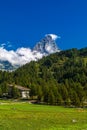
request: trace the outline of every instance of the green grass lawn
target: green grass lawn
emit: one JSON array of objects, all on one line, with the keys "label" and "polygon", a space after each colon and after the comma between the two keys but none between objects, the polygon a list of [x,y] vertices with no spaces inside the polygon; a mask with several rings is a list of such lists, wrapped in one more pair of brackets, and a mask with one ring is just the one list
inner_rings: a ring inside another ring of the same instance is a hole
[{"label": "green grass lawn", "polygon": [[4,103],[0,103],[0,130],[87,130],[87,111],[86,109],[70,108],[66,108],[58,106],[54,106],[38,105],[33,105],[28,103],[24,103],[20,102],[21,103],[9,102],[2,102]]}]

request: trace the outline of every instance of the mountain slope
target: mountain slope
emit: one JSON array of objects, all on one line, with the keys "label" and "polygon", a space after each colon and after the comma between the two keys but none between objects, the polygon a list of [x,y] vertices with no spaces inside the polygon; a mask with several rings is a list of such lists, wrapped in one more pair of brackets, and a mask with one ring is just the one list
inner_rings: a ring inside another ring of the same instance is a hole
[{"label": "mountain slope", "polygon": [[20,84],[27,87],[31,88],[31,96],[37,96],[39,101],[43,101],[47,103],[54,104],[58,104],[69,105],[82,106],[84,100],[85,101],[87,98],[87,48],[85,48],[80,50],[74,49],[69,50],[65,51],[62,51],[58,53],[52,54],[49,56],[43,58],[37,62],[34,62],[34,61],[28,64],[27,64],[20,68],[15,71],[13,75],[13,79],[14,79],[16,84]]},{"label": "mountain slope", "polygon": [[5,85],[7,84],[16,84],[24,86],[30,88],[31,91],[30,92],[31,99],[36,99],[40,102],[43,102],[48,104],[59,105],[66,105],[70,106],[73,105],[78,107],[80,106],[87,105],[86,103],[85,105],[87,98],[87,48],[84,48],[80,50],[74,49],[58,52],[54,54],[52,54],[46,57],[44,57],[40,60],[36,61],[32,61],[23,66],[19,68],[15,71],[11,73],[5,72],[0,71],[0,94],[7,92],[8,88],[9,87]]}]

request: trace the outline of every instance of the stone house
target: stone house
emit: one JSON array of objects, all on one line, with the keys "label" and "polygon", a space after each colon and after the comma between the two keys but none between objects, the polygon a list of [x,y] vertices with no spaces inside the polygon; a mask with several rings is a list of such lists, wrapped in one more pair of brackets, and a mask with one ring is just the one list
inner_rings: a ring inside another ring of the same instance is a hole
[{"label": "stone house", "polygon": [[29,99],[30,97],[29,93],[30,95],[30,89],[19,85],[9,85],[10,89],[9,88],[10,92],[11,95],[11,91],[13,87],[17,88],[19,92],[22,99]]}]

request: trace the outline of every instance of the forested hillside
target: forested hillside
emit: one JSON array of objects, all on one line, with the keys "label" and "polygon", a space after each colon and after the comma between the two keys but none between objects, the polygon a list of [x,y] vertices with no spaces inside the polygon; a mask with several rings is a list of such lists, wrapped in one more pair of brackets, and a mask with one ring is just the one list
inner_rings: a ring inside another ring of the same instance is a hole
[{"label": "forested hillside", "polygon": [[87,99],[87,48],[84,48],[79,50],[75,49],[68,50],[59,52],[43,58],[40,60],[36,62],[32,61],[32,62],[25,65],[21,67],[15,71],[10,73],[11,72],[4,72],[0,71],[0,96],[2,96],[2,93],[8,91],[8,87],[7,84],[16,84],[21,85],[27,87],[31,89],[30,94],[31,98],[38,98],[36,99],[40,102],[44,102],[48,104],[59,105],[69,105],[82,106]]}]

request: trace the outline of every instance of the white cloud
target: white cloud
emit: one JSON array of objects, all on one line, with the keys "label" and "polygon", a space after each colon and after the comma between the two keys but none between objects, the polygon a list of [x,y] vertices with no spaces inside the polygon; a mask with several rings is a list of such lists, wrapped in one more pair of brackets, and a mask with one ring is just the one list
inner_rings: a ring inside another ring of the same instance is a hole
[{"label": "white cloud", "polygon": [[5,42],[7,43],[0,43],[0,47],[7,48],[11,48],[12,46],[11,42],[9,41]]},{"label": "white cloud", "polygon": [[6,44],[8,48],[12,47],[12,45],[10,41],[7,41],[7,44]]},{"label": "white cloud", "polygon": [[20,65],[20,66],[29,62],[32,60],[34,60],[42,58],[43,55],[39,52],[35,52],[35,51],[32,52],[30,48],[25,48],[21,47],[23,48],[18,48],[16,51],[12,50],[9,51],[5,49],[2,47],[0,47],[0,60],[3,61],[8,61],[13,65]]},{"label": "white cloud", "polygon": [[61,38],[61,37],[55,34],[47,34],[44,36],[51,36],[54,41],[59,38]]},{"label": "white cloud", "polygon": [[0,46],[4,48],[4,46],[7,44],[5,43],[1,43],[1,45]]}]

